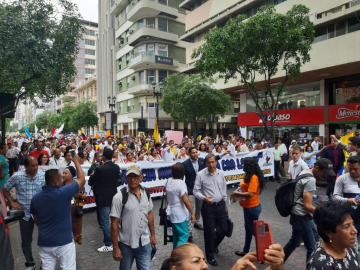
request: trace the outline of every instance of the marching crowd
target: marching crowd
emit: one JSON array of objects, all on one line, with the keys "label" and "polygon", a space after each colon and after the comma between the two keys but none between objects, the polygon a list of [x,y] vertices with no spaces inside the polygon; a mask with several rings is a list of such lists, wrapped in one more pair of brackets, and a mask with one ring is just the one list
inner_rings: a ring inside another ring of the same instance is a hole
[{"label": "marching crowd", "polygon": [[[152,200],[149,191],[141,185],[143,178],[141,164],[146,161],[170,160],[175,162],[171,168],[172,177],[165,182],[165,194],[166,207],[160,207],[161,223],[169,222],[173,232],[173,250],[168,259],[163,262],[161,269],[208,269],[208,264],[218,266],[215,254],[219,253],[218,247],[226,235],[231,235],[228,214],[227,187],[223,171],[217,168],[217,161],[227,155],[234,156],[240,153],[273,148],[275,173],[273,177],[265,178],[255,158],[247,157],[243,160],[244,178],[233,193],[232,202],[238,201],[243,210],[245,232],[245,243],[243,248],[234,252],[241,257],[231,269],[255,269],[254,263],[258,263],[256,253],[250,252],[250,247],[254,234],[254,221],[258,220],[262,210],[259,196],[268,181],[278,181],[280,185],[293,183],[291,207],[289,212],[292,236],[284,248],[278,244],[270,245],[265,251],[265,262],[271,270],[280,270],[293,251],[303,242],[307,250],[307,269],[359,269],[357,232],[360,228],[358,208],[360,204],[360,137],[350,137],[348,144],[341,143],[336,136],[331,135],[331,144],[326,146],[316,137],[302,148],[295,140],[290,143],[286,137],[280,137],[274,145],[270,140],[245,139],[240,136],[192,138],[185,137],[178,145],[164,137],[158,144],[149,136],[130,137],[84,138],[76,136],[67,136],[61,139],[54,137],[41,137],[31,140],[19,136],[7,140],[6,144],[0,144],[0,186],[11,208],[24,210],[26,216],[19,222],[26,269],[36,269],[31,247],[33,230],[36,223],[39,230],[38,243],[42,269],[54,269],[58,260],[62,269],[76,269],[76,252],[75,243],[82,245],[82,201],[87,195],[84,189],[85,177],[81,164],[91,165],[88,171],[88,183],[94,194],[97,207],[97,220],[104,234],[103,245],[97,252],[112,252],[114,260],[120,261],[120,270],[130,270],[135,259],[138,270],[150,269],[152,257],[156,251],[155,218]],[[192,232],[193,228],[204,231],[205,253],[194,244],[187,243],[193,241]],[[328,180],[327,196],[316,198],[316,181],[324,178]],[[119,166],[122,162],[128,164],[125,177],[127,185],[118,192],[118,187],[122,184]],[[288,174],[284,172],[285,164],[290,158]],[[44,173],[39,166],[51,166]],[[62,174],[56,167],[63,166]],[[280,181],[287,176],[291,181]],[[346,160],[347,166],[341,168]]]}]

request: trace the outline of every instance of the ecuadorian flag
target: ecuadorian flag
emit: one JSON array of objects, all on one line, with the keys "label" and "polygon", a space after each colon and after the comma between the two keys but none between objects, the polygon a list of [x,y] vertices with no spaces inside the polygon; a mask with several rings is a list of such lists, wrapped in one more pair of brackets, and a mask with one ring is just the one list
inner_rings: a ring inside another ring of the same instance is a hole
[{"label": "ecuadorian flag", "polygon": [[87,140],[87,136],[86,138],[85,133],[82,127],[81,130],[81,135],[83,140]]}]

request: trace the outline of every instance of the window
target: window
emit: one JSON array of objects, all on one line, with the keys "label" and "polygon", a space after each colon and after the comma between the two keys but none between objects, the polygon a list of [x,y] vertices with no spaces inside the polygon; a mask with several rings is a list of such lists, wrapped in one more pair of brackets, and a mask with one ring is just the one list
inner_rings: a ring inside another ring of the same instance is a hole
[{"label": "window", "polygon": [[85,69],[85,74],[94,74],[95,70],[93,69]]},{"label": "window", "polygon": [[95,55],[95,50],[85,49],[85,54],[94,55]]},{"label": "window", "polygon": [[85,64],[94,65],[95,65],[95,60],[91,59],[85,59]]},{"label": "window", "polygon": [[88,45],[95,46],[95,42],[96,41],[92,40],[85,39],[85,44]]},{"label": "window", "polygon": [[168,56],[168,45],[158,44],[158,55],[166,57]]},{"label": "window", "polygon": [[138,30],[139,29],[144,27],[144,20],[142,19],[137,22],[138,26]]},{"label": "window", "polygon": [[149,56],[153,56],[154,54],[155,48],[155,44],[147,44],[147,55]]},{"label": "window", "polygon": [[327,38],[327,28],[326,26],[315,30],[315,34],[314,43],[328,39]]},{"label": "window", "polygon": [[95,36],[95,31],[87,29],[86,30],[86,34],[91,36]]},{"label": "window", "polygon": [[152,84],[152,82],[156,82],[155,79],[155,70],[148,70],[147,73],[147,82],[148,84]]},{"label": "window", "polygon": [[360,30],[360,22],[357,17],[353,17],[353,18],[348,19],[348,33],[350,33]]},{"label": "window", "polygon": [[139,82],[140,84],[144,84],[145,83],[145,79],[144,75],[145,75],[144,71],[140,71],[139,74]]},{"label": "window", "polygon": [[346,34],[346,21],[341,21],[337,23],[336,24],[336,36],[340,36]]},{"label": "window", "polygon": [[165,70],[159,70],[159,82],[162,82],[167,76],[167,71]]},{"label": "window", "polygon": [[[278,109],[285,109],[300,108],[309,107],[320,106],[320,81],[292,86],[288,86],[284,92],[279,96]],[[246,112],[255,112],[256,110],[255,104],[252,97],[247,93],[247,99]],[[259,105],[266,109],[265,99],[265,95],[262,91],[259,96],[260,96],[260,100]],[[275,94],[276,89],[273,93]]]},{"label": "window", "polygon": [[155,103],[147,103],[147,107],[150,108],[151,108],[155,107]]},{"label": "window", "polygon": [[167,19],[159,18],[158,19],[158,29],[161,31],[167,32]]},{"label": "window", "polygon": [[155,18],[147,18],[146,21],[147,28],[153,28],[154,30],[155,26]]},{"label": "window", "polygon": [[328,39],[332,39],[331,38],[335,37],[335,34],[334,30],[335,32],[334,25],[332,24],[328,26]]}]

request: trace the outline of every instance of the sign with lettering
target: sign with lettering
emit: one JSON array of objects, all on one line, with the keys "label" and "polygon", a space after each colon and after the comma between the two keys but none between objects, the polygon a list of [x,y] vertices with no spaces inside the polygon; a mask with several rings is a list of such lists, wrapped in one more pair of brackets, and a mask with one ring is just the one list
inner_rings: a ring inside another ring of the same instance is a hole
[{"label": "sign with lettering", "polygon": [[332,123],[343,123],[347,122],[352,123],[360,123],[360,103],[354,103],[350,104],[332,105],[329,106],[329,122]]},{"label": "sign with lettering", "polygon": [[173,65],[173,58],[172,58],[161,56],[156,55],[155,58],[155,63],[157,63],[169,65]]},{"label": "sign with lettering", "polygon": [[[305,108],[289,109],[277,110],[277,116],[275,117],[274,126],[287,125],[303,125],[324,124],[324,109],[323,105],[318,107],[309,107]],[[256,112],[249,112],[247,113],[242,113],[238,114],[238,126],[262,126],[263,122]],[[271,119],[269,111],[264,111],[265,117],[268,124],[270,124],[270,119]]]},{"label": "sign with lettering", "polygon": [[[226,155],[218,161],[217,168],[223,171],[226,183],[229,184],[239,183],[244,178],[245,174],[243,170],[244,159],[247,157],[251,157],[256,159],[265,177],[274,176],[274,167],[273,148],[257,151],[249,152],[237,154],[233,156]],[[138,161],[137,164],[141,167],[143,176],[142,185],[150,190],[151,197],[156,197],[161,196],[168,178],[172,177],[171,172],[171,167],[174,163],[179,162],[179,160],[171,161],[160,160],[155,162],[143,161]],[[86,176],[85,186],[85,190],[87,193],[87,197],[84,201],[84,208],[96,207],[95,198],[90,186],[88,184],[89,177]],[[127,167],[135,163],[121,163],[116,165],[118,165],[119,169],[122,173],[121,179],[122,185],[118,187],[118,191],[127,184],[126,177],[126,171]],[[66,166],[39,166],[39,170],[45,171],[52,168],[57,168],[62,172]],[[87,175],[90,165],[86,164],[81,166],[85,175]],[[25,170],[24,166],[19,166],[19,170]],[[185,160],[181,160],[182,163]]]}]

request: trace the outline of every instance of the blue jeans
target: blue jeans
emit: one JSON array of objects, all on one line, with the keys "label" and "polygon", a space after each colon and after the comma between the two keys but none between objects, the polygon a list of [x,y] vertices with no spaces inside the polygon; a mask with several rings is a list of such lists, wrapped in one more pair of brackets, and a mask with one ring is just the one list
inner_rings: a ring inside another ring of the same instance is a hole
[{"label": "blue jeans", "polygon": [[249,251],[253,235],[254,235],[254,220],[258,220],[260,214],[262,209],[261,204],[257,206],[252,208],[243,208],[244,218],[244,223],[246,235],[245,236],[245,242],[243,250],[244,253],[248,253]]},{"label": "blue jeans", "polygon": [[290,219],[290,223],[292,226],[292,235],[288,243],[284,246],[285,262],[295,249],[300,246],[302,239],[304,242],[304,244],[307,250],[306,259],[308,261],[313,251],[315,251],[316,245],[314,234],[312,228],[312,220],[306,220],[301,216],[291,214]]},{"label": "blue jeans", "polygon": [[109,223],[110,216],[109,218],[111,207],[109,206],[105,206],[103,207],[99,207],[100,225],[103,231],[104,236],[104,240],[103,241],[105,246],[110,246],[112,245],[110,233],[110,221]]},{"label": "blue jeans", "polygon": [[122,270],[131,270],[134,259],[136,260],[136,266],[138,270],[151,270],[151,252],[152,250],[150,242],[146,245],[135,248],[134,249],[127,245],[123,243],[119,242],[119,247],[121,251],[122,257],[120,261],[120,265],[119,269]]}]

